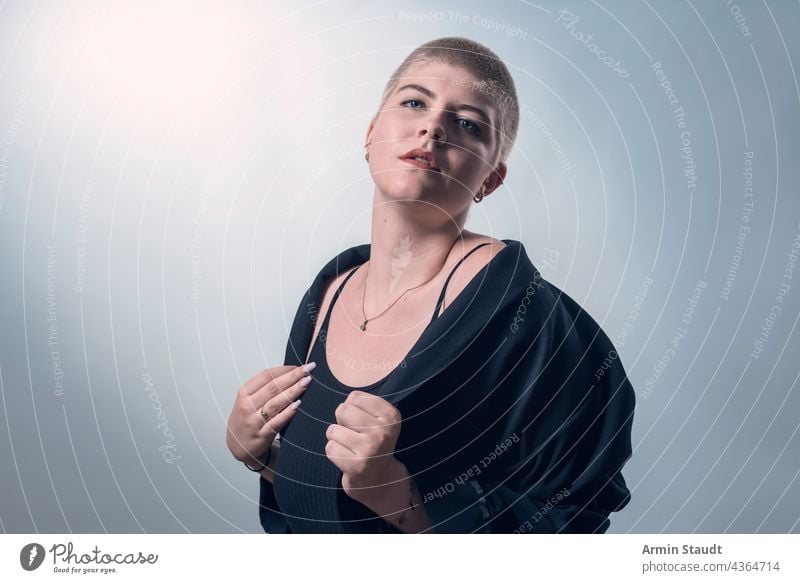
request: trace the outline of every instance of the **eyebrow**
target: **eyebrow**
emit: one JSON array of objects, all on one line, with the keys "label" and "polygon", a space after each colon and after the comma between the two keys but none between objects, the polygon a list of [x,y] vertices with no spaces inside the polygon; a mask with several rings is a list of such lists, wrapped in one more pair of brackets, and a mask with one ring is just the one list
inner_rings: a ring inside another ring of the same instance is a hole
[{"label": "eyebrow", "polygon": [[[488,115],[483,109],[469,104],[462,104],[458,106],[458,110],[466,110],[471,111],[482,117],[485,124],[491,126],[492,124]],[[435,100],[436,95],[428,89],[418,84],[407,84],[397,89],[398,93],[407,89],[415,90],[424,94]]]}]

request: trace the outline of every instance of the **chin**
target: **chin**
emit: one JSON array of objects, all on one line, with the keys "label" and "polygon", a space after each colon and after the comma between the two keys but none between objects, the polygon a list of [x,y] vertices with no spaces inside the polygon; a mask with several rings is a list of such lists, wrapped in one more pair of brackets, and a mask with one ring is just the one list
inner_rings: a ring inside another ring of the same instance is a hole
[{"label": "chin", "polygon": [[443,176],[433,176],[417,170],[401,170],[397,172],[386,173],[384,184],[378,184],[379,188],[391,198],[396,199],[408,198],[413,199],[427,198],[431,196],[442,196],[448,185]]},{"label": "chin", "polygon": [[422,184],[420,180],[414,176],[410,179],[400,178],[392,180],[390,184],[382,185],[378,184],[379,189],[383,192],[388,200],[398,201],[407,200],[420,200],[428,198],[434,194],[429,185]]}]

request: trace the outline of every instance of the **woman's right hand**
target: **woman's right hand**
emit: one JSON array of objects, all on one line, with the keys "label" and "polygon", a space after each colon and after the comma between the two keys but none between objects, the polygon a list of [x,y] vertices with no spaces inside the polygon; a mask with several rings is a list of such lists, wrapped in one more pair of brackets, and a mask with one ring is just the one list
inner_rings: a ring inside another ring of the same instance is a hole
[{"label": "woman's right hand", "polygon": [[[230,451],[238,461],[249,462],[262,456],[271,445],[277,433],[283,429],[296,411],[296,405],[292,406],[305,390],[311,379],[310,374],[301,366],[292,365],[272,367],[259,373],[244,383],[239,389],[228,421],[226,441]],[[260,412],[260,408],[268,415],[269,421],[265,423]]]}]

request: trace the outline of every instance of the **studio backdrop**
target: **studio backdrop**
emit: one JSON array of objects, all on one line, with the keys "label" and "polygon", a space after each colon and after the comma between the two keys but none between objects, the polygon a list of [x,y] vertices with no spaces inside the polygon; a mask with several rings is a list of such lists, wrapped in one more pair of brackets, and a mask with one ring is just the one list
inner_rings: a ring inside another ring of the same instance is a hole
[{"label": "studio backdrop", "polygon": [[520,104],[520,127],[504,186],[472,210],[466,229],[522,242],[541,275],[575,299],[607,332],[637,394],[632,456],[624,468],[631,503],[611,517],[610,533],[800,533],[799,343],[796,332],[800,310],[800,171],[799,4],[787,1],[407,2],[115,2],[96,0],[55,4],[10,1],[0,7],[0,530],[7,533],[259,533],[258,477],[233,458],[224,441],[228,417],[238,388],[258,371],[282,364],[291,323],[303,294],[324,264],[349,247],[368,243],[373,186],[363,158],[365,133],[390,73],[413,48],[436,37],[463,36],[484,44],[501,56],[515,79]]}]

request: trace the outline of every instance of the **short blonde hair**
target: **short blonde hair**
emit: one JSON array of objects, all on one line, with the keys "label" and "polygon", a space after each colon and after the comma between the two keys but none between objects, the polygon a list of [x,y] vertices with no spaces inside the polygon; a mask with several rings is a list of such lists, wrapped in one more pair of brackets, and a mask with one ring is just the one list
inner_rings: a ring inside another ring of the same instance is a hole
[{"label": "short blonde hair", "polygon": [[519,125],[520,114],[516,90],[512,76],[501,59],[487,47],[475,41],[462,37],[444,37],[422,44],[409,54],[391,76],[384,90],[379,111],[383,108],[387,98],[396,88],[400,79],[410,67],[418,63],[436,61],[464,68],[471,72],[480,82],[475,88],[493,97],[499,113],[497,127],[493,128],[498,136],[500,145],[498,161],[506,161],[515,141]]}]

